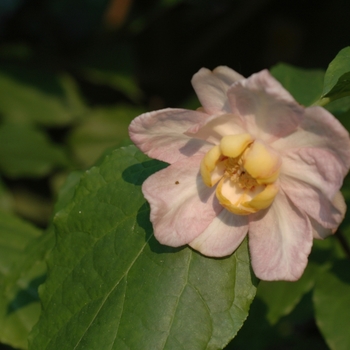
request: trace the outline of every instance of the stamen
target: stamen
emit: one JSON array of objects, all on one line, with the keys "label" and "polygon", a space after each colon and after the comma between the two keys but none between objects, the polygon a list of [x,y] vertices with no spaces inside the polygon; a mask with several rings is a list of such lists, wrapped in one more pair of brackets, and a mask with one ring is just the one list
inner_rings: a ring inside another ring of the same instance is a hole
[{"label": "stamen", "polygon": [[254,187],[258,185],[257,181],[250,175],[246,172],[243,166],[243,164],[242,157],[238,157],[236,158],[228,158],[226,161],[226,168],[224,173],[224,177],[229,178],[232,182],[236,183],[239,187],[246,190],[250,190],[254,189]]},{"label": "stamen", "polygon": [[216,196],[223,207],[235,214],[240,215],[248,215],[270,206],[278,192],[279,187],[276,181],[278,179],[281,162],[280,156],[263,143],[257,140],[254,141],[249,134],[227,135],[221,140],[220,145],[217,145],[207,152],[202,161],[200,170],[203,181],[208,187],[216,186]]}]

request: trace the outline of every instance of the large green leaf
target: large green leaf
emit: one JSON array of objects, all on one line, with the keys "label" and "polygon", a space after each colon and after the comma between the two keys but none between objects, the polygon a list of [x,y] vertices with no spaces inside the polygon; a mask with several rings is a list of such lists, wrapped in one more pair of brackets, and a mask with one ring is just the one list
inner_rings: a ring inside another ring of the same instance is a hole
[{"label": "large green leaf", "polygon": [[329,65],[325,75],[324,85],[323,92],[323,96],[333,99],[336,99],[350,94],[350,47],[346,47],[340,51],[334,59]]},{"label": "large green leaf", "polygon": [[349,260],[340,260],[335,263],[332,269],[321,275],[320,275],[315,287],[313,300],[314,302],[316,321],[319,328],[329,346],[333,350],[348,350],[350,346],[349,319],[350,321],[350,264]]},{"label": "large green leaf", "polygon": [[64,125],[70,122],[76,117],[85,111],[85,107],[82,100],[75,83],[73,79],[67,75],[58,75],[40,70],[36,70],[22,69],[10,67],[2,67],[0,70],[0,112],[6,120],[21,122],[34,122],[49,126]]},{"label": "large green leaf", "polygon": [[6,123],[0,126],[0,168],[3,173],[10,177],[20,177],[27,176],[34,177],[46,175],[51,171],[53,167],[65,165],[67,161],[63,151],[57,146],[50,142],[47,136],[40,130],[28,125]]},{"label": "large green leaf", "polygon": [[321,97],[322,91],[324,75],[324,71],[320,70],[308,70],[299,68],[286,64],[281,63],[271,68],[271,73],[276,79],[280,81],[284,88],[288,90],[299,103],[309,107],[311,105]]},{"label": "large green leaf", "polygon": [[0,342],[9,344],[15,347],[27,348],[27,337],[31,329],[38,319],[41,308],[37,291],[38,285],[42,282],[45,275],[46,267],[43,261],[46,254],[52,245],[54,237],[52,233],[42,234],[40,230],[12,215],[0,211],[0,316]]},{"label": "large green leaf", "polygon": [[57,244],[50,257],[48,265],[49,275],[40,292],[43,308],[40,320],[33,330],[30,343],[30,349],[152,349],[222,349],[237,332],[247,316],[250,304],[255,294],[256,280],[250,269],[247,241],[230,257],[222,259],[207,258],[186,247],[176,249],[160,245],[154,238],[149,218],[149,208],[143,197],[140,186],[146,177],[163,167],[162,163],[148,159],[132,145],[112,152],[101,162],[82,176],[72,199],[65,209],[57,213],[55,220],[57,235]]}]

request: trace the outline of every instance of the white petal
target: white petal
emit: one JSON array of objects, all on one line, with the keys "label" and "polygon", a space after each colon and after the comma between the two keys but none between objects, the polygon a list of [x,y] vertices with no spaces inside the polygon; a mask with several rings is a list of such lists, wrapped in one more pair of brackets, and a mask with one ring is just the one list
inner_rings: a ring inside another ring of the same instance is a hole
[{"label": "white petal", "polygon": [[249,231],[249,243],[252,265],[254,271],[257,277],[263,280],[288,280],[293,281],[300,278],[307,264],[309,254],[311,250],[313,236],[312,235],[312,228],[307,216],[298,210],[288,199],[282,191],[280,191],[269,209],[257,213],[250,216]]},{"label": "white petal", "polygon": [[303,118],[304,108],[299,105],[294,99],[282,86],[279,82],[272,77],[268,71],[264,70],[244,80],[238,82],[231,86],[228,91],[228,96],[232,109],[232,113],[240,115],[245,121],[246,128],[251,135],[268,143],[294,132]]},{"label": "white petal", "polygon": [[217,201],[214,195],[214,189],[205,186],[199,173],[199,164],[202,158],[198,156],[182,160],[152,175],[143,183],[142,190],[145,197],[150,204],[151,210],[150,219],[153,225],[155,236],[160,243],[175,247],[183,245],[190,242],[205,230],[212,221],[220,212],[222,208]]},{"label": "white petal", "polygon": [[295,205],[301,210],[314,219],[324,227],[330,229],[335,229],[339,225],[343,218],[343,212],[336,207],[333,203],[335,197],[341,186],[343,178],[342,168],[340,162],[330,153],[324,150],[315,148],[302,148],[293,152],[289,152],[288,156],[284,156],[280,177],[280,186]]},{"label": "white petal", "polygon": [[199,236],[189,243],[190,246],[204,255],[212,257],[223,257],[232,254],[240,245],[247,233],[248,229],[248,220],[247,216],[241,216],[233,214],[224,209],[209,225]]},{"label": "white petal", "polygon": [[246,133],[246,130],[243,124],[243,122],[240,116],[231,114],[222,114],[224,115],[216,116],[203,120],[202,124],[197,124],[190,128],[186,133],[187,135],[204,140],[210,143],[219,144],[223,136],[242,134]]},{"label": "white petal", "polygon": [[184,134],[189,128],[204,121],[210,117],[207,114],[196,111],[192,111],[181,109],[169,109],[171,108],[143,114],[133,120],[129,127],[129,134],[131,139],[139,149],[152,158],[164,161],[171,164],[179,160],[198,154],[204,154],[213,146],[207,142],[188,136]]},{"label": "white petal", "polygon": [[346,204],[344,200],[343,196],[339,190],[334,198],[332,203],[335,210],[340,213],[338,223],[339,224],[332,229],[326,228],[312,218],[310,219],[313,229],[313,237],[317,239],[323,239],[329,236],[330,235],[335,233],[338,227],[344,218],[346,210]]},{"label": "white petal", "polygon": [[334,116],[324,109],[320,107],[310,107],[305,110],[305,118],[299,126],[298,130],[296,132],[278,140],[271,145],[276,149],[280,151],[281,154],[285,154],[294,149],[307,147],[312,148],[321,148],[331,153],[341,161],[345,173],[347,172],[350,166],[350,141],[348,132]]},{"label": "white petal", "polygon": [[345,175],[343,166],[339,159],[331,153],[326,150],[318,148],[302,148],[291,150],[282,156],[282,165],[280,171],[280,178],[282,183],[285,176],[308,184],[317,188],[330,199],[332,199],[341,186]]},{"label": "white petal", "polygon": [[244,77],[227,67],[221,66],[212,71],[205,68],[200,69],[192,78],[192,84],[201,103],[205,110],[209,114],[218,114],[230,112],[230,107],[227,100],[227,90],[230,85],[239,80],[244,79]]}]

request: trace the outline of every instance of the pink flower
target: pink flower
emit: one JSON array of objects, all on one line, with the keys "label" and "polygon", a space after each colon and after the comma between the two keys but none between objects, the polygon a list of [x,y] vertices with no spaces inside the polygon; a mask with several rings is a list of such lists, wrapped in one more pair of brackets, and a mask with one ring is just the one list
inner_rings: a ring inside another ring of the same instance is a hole
[{"label": "pink flower", "polygon": [[199,110],[165,109],[143,114],[133,120],[129,128],[130,137],[137,147],[149,156],[170,163],[170,166],[152,175],[144,182],[142,190],[151,207],[151,216],[155,237],[163,244],[176,247],[188,244],[194,249],[209,257],[224,257],[234,252],[248,233],[252,267],[258,278],[266,280],[298,280],[304,271],[314,238],[322,239],[335,232],[345,214],[346,206],[339,190],[350,165],[350,147],[349,134],[329,112],[320,107],[304,108],[265,70],[246,79],[227,67],[218,67],[212,72],[204,68],[194,75],[192,83],[202,106]]}]

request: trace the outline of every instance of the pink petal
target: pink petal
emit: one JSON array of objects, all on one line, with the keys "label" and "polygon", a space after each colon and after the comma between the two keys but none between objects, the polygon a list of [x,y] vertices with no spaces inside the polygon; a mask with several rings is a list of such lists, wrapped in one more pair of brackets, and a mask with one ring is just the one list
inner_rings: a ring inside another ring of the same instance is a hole
[{"label": "pink petal", "polygon": [[340,122],[333,117],[328,111],[320,107],[310,107],[305,110],[305,118],[300,125],[297,132],[293,133],[282,139],[280,139],[273,143],[273,147],[281,153],[288,153],[288,150],[305,147],[315,147],[327,150],[339,158],[344,168],[344,174],[347,172],[350,166],[350,143],[348,131],[342,126]]},{"label": "pink petal", "polygon": [[245,120],[247,129],[254,137],[259,138],[266,142],[271,142],[281,137],[288,135],[296,130],[303,118],[304,110],[282,86],[278,81],[273,78],[266,69],[244,80],[238,82],[231,86],[228,91],[228,96],[233,113],[241,116]]},{"label": "pink petal", "polygon": [[[313,228],[313,237],[316,239],[324,239],[330,235],[335,233],[338,227],[339,226],[337,226],[332,229],[326,228],[314,219],[310,218],[310,221]],[[340,224],[343,219],[345,215],[346,209],[346,205],[343,197],[340,191],[338,191],[332,202],[337,211],[341,213],[340,218],[338,225],[340,225]]]},{"label": "pink petal", "polygon": [[330,229],[334,229],[338,227],[343,218],[343,213],[333,205],[332,201],[325,197],[323,193],[316,188],[301,182],[294,181],[290,179],[288,181],[285,177],[283,181],[283,185],[281,186],[293,203],[302,211],[318,222],[324,227]]},{"label": "pink petal", "polygon": [[346,210],[346,206],[343,195],[339,192],[341,191],[337,192],[333,200],[332,205],[333,203],[332,210],[333,211],[334,211],[341,214],[337,216],[338,221],[336,226],[332,229],[328,228],[326,228],[320,224],[320,223],[315,220],[311,218],[310,219],[313,230],[312,229],[313,237],[317,239],[323,239],[335,233],[338,228],[338,227],[343,220],[345,215]]},{"label": "pink petal", "polygon": [[330,199],[332,199],[341,186],[345,175],[344,168],[339,159],[333,154],[326,150],[318,148],[299,148],[291,150],[282,156],[282,165],[280,171],[281,181],[283,186],[283,176],[287,176],[310,185],[316,187]]},{"label": "pink petal", "polygon": [[319,223],[315,220],[310,217],[309,217],[312,228],[313,234],[313,238],[316,239],[324,239],[329,236],[333,233],[332,229],[326,228],[324,227]]},{"label": "pink petal", "polygon": [[221,66],[211,71],[205,68],[200,69],[192,78],[192,84],[201,103],[205,110],[209,114],[218,114],[230,112],[230,107],[227,101],[227,90],[230,85],[237,81],[244,79],[241,75],[229,68],[224,66]]},{"label": "pink petal", "polygon": [[215,116],[208,119],[199,124],[197,124],[189,129],[186,133],[188,135],[208,142],[214,144],[219,144],[223,136],[229,135],[233,135],[246,133],[246,129],[240,116],[231,114],[224,114],[219,116]]},{"label": "pink petal", "polygon": [[160,171],[152,175],[143,183],[142,190],[145,197],[150,204],[151,210],[150,219],[153,225],[155,236],[160,243],[175,247],[189,243],[205,230],[222,209],[222,208],[216,199],[214,189],[206,186],[203,182],[200,176],[199,171],[201,156],[196,156],[176,162],[167,168]]},{"label": "pink petal", "polygon": [[204,154],[213,146],[202,140],[198,140],[184,134],[189,128],[209,118],[209,115],[196,111],[192,111],[181,109],[169,109],[171,108],[143,114],[133,120],[129,127],[129,134],[131,139],[139,149],[150,157],[167,162],[171,164],[179,160],[198,154]]},{"label": "pink petal", "polygon": [[206,256],[213,257],[223,257],[232,254],[239,246],[247,234],[248,228],[248,216],[243,216],[235,215],[224,209],[209,225],[204,231],[191,242],[188,244],[193,248]]},{"label": "pink petal", "polygon": [[[341,186],[343,177],[342,168],[338,160],[330,153],[321,149],[302,148],[293,152],[289,152],[288,156],[284,156],[280,177],[280,186],[285,192],[290,200],[301,210],[314,219],[326,228],[333,229],[339,225],[343,218],[343,211],[338,209],[333,203],[336,194]],[[339,204],[338,208],[343,208]]]},{"label": "pink petal", "polygon": [[309,254],[311,250],[312,242],[312,228],[306,215],[300,212],[298,208],[291,203],[282,191],[280,191],[271,207],[264,211],[259,212],[250,216],[249,231],[249,243],[252,265],[254,271],[257,277],[263,280],[286,280],[293,281],[300,278],[307,264]]}]

